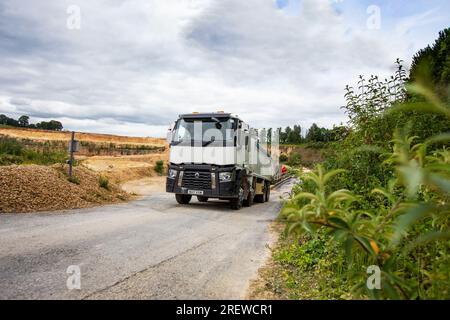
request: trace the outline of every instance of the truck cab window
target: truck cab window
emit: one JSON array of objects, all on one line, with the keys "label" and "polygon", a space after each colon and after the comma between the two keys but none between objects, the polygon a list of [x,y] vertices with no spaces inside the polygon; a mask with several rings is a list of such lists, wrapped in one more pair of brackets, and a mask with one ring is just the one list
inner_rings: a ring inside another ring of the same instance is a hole
[{"label": "truck cab window", "polygon": [[[212,140],[215,142],[233,141],[234,135],[234,128],[233,119],[226,118],[218,120],[216,119],[207,118],[203,119],[182,119],[178,120],[174,129],[174,144],[187,143],[189,144],[195,140],[205,142],[211,144]],[[195,130],[198,126],[201,130],[199,138],[194,136]]]}]

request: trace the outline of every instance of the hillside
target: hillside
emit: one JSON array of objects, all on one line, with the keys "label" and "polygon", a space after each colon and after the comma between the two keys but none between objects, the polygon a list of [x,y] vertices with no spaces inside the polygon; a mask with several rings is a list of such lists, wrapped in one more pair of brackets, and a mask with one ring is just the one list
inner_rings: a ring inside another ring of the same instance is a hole
[{"label": "hillside", "polygon": [[[23,128],[0,127],[0,213],[13,212],[27,212],[79,208],[127,200],[130,196],[121,189],[121,185],[129,181],[146,179],[158,176],[155,170],[157,162],[162,161],[165,165],[168,160],[168,149],[164,139],[144,137],[132,137],[102,134],[82,133],[76,133],[75,138],[80,141],[80,151],[75,154],[74,181],[70,182],[67,175],[68,141],[71,137],[71,133]],[[101,178],[108,184],[106,188],[101,186]]]},{"label": "hillside", "polygon": [[[141,137],[134,137],[104,134],[76,132],[76,139],[82,141],[101,143],[129,144],[132,145],[149,145],[161,147],[166,146],[165,139],[161,138]],[[22,139],[29,139],[41,141],[47,140],[52,141],[58,140],[67,141],[71,138],[71,131],[54,131],[23,128],[7,127],[0,127],[0,134]]]}]

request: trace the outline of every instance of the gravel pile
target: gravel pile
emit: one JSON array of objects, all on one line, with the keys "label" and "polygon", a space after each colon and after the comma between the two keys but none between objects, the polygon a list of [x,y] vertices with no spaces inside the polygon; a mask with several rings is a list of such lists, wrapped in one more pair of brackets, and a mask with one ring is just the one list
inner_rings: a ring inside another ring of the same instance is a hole
[{"label": "gravel pile", "polygon": [[0,213],[16,213],[38,211],[47,211],[65,209],[81,208],[108,203],[119,202],[128,200],[129,195],[123,191],[117,186],[110,183],[108,190],[99,186],[99,175],[90,170],[83,167],[74,167],[74,176],[77,183],[69,182],[67,174],[67,165],[40,166],[36,165],[31,165],[21,166],[13,165],[11,166],[0,166]]}]

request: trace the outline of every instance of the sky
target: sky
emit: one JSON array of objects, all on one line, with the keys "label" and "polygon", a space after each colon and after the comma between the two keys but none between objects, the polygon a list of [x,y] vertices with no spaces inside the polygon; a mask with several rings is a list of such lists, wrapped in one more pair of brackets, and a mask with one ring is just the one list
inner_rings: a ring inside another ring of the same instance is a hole
[{"label": "sky", "polygon": [[434,42],[439,31],[450,26],[450,1],[446,0],[358,0],[94,0],[0,0],[0,112],[13,117],[29,115],[32,122],[54,119],[62,122],[65,129],[136,136],[165,136],[168,127],[181,113],[223,111],[236,113],[254,128],[282,127],[299,124],[305,129],[313,123],[327,127],[346,122],[347,118],[340,107],[344,104],[344,88],[346,84],[355,84],[359,74],[386,76],[392,74],[396,58],[403,59],[407,68],[416,51]]}]

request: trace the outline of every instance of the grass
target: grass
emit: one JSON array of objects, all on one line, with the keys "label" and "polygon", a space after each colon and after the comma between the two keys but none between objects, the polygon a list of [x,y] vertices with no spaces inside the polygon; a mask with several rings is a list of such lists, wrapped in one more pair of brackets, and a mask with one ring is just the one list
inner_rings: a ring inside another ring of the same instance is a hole
[{"label": "grass", "polygon": [[277,245],[272,251],[272,262],[260,272],[261,282],[263,284],[253,290],[256,296],[268,296],[278,299],[309,300],[351,299],[350,288],[344,276],[342,276],[345,265],[344,261],[340,260],[338,253],[338,247],[329,242],[328,237],[324,234],[314,238],[306,237],[295,239],[291,237],[287,237],[285,233],[281,233]]},{"label": "grass", "polygon": [[68,181],[77,185],[81,184],[80,183],[80,179],[77,176],[73,175],[70,177],[68,177]]}]

